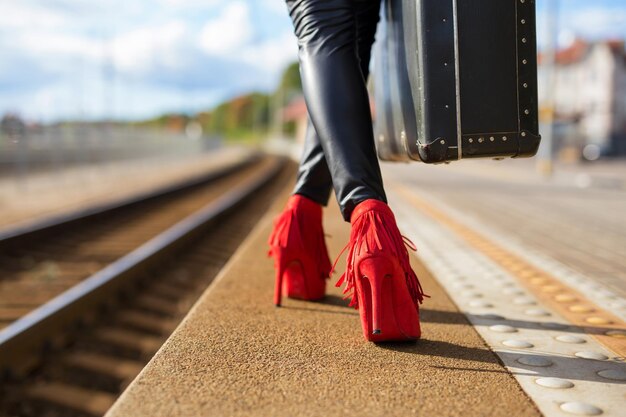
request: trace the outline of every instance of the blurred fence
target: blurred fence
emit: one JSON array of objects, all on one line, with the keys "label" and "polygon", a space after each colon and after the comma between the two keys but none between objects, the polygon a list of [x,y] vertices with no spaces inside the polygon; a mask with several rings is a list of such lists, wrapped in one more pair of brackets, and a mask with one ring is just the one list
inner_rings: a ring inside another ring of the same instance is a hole
[{"label": "blurred fence", "polygon": [[89,125],[28,127],[19,124],[0,130],[0,177],[6,178],[7,176],[24,177],[34,173],[57,171],[82,165],[96,166],[114,161],[153,158],[172,158],[201,153],[218,147],[220,143],[217,139],[196,135],[179,134],[175,133],[121,126]]}]

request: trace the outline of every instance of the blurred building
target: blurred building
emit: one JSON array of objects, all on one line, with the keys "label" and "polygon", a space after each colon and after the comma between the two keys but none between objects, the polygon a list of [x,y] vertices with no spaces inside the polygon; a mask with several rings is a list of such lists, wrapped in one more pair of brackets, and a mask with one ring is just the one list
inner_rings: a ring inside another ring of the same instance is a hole
[{"label": "blurred building", "polygon": [[282,110],[282,118],[283,122],[291,122],[295,124],[295,137],[298,142],[303,143],[305,138],[307,123],[308,125],[308,113],[305,101],[303,96],[298,96],[290,101]]},{"label": "blurred building", "polygon": [[[555,58],[554,112],[556,148],[581,148],[587,145],[597,145],[605,155],[626,155],[626,54],[623,40],[611,40],[592,42],[577,39],[568,47],[557,52]],[[546,106],[547,86],[540,84],[539,97],[540,107]],[[539,55],[539,79],[545,81],[546,59]]]},{"label": "blurred building", "polygon": [[[289,122],[294,123],[295,127],[294,132],[294,136],[297,142],[304,143],[308,121],[308,112],[304,96],[300,95],[295,97],[284,107],[283,107],[281,116],[283,122]],[[372,97],[370,97],[370,109],[374,120],[375,118],[375,104]]]},{"label": "blurred building", "polygon": [[26,126],[23,120],[16,114],[10,113],[6,113],[0,120],[0,133],[5,135],[10,138],[19,137],[23,136]]}]

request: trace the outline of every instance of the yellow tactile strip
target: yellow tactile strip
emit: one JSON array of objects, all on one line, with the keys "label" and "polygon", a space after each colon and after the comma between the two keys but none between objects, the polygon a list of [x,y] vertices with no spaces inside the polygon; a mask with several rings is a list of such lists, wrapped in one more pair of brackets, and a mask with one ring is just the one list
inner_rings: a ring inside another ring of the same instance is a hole
[{"label": "yellow tactile strip", "polygon": [[394,188],[399,194],[413,205],[434,219],[445,225],[517,278],[529,291],[544,303],[559,313],[573,324],[583,329],[620,357],[626,357],[626,323],[618,317],[587,299],[582,293],[567,286],[547,272],[538,268],[474,230],[460,223],[419,197],[407,187],[402,185],[395,185]]}]

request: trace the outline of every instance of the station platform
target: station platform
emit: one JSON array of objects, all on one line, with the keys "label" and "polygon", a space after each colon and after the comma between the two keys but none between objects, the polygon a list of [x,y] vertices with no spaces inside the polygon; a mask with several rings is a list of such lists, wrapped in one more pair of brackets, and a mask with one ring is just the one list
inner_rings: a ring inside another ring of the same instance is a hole
[{"label": "station platform", "polygon": [[[416,243],[419,251],[411,260],[426,292],[430,296],[421,307],[423,338],[415,343],[372,344],[363,340],[358,315],[341,297],[341,290],[333,285],[340,273],[336,273],[328,283],[328,295],[321,303],[284,299],[283,308],[275,308],[272,302],[274,275],[272,260],[267,257],[267,240],[274,218],[283,207],[291,188],[287,188],[172,335],[106,415],[110,417],[132,416],[331,416],[352,414],[374,416],[520,416],[623,415],[626,386],[626,330],[623,311],[608,309],[606,296],[613,302],[623,301],[618,294],[580,290],[582,284],[535,258],[519,256],[513,247],[423,198],[415,189],[398,180],[387,183],[391,207],[395,211],[401,231]],[[348,240],[349,224],[343,222],[333,202],[323,218],[331,258],[337,255]]]}]

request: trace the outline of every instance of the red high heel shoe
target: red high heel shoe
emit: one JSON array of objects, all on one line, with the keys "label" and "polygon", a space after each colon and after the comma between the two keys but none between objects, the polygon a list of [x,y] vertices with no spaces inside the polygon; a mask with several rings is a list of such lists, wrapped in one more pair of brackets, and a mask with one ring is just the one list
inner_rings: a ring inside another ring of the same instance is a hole
[{"label": "red high heel shoe", "polygon": [[345,281],[346,287],[343,293],[352,298],[350,305],[360,310],[360,316],[364,335],[367,340],[376,342],[385,341],[414,340],[419,338],[421,334],[419,319],[419,305],[425,296],[415,272],[411,268],[406,245],[415,251],[415,246],[400,234],[392,211],[384,202],[371,199],[358,204],[351,215],[352,228],[350,238],[346,270],[335,286],[341,286]]},{"label": "red high heel shoe", "polygon": [[325,294],[326,280],[329,276],[331,271],[331,265],[326,246],[322,226],[322,209],[321,205],[303,196],[295,194],[290,197],[284,211],[275,221],[274,228],[269,238],[270,251],[267,255],[274,256],[276,273],[274,302],[276,306],[280,306],[283,292],[287,297],[307,300],[315,300],[323,298]]}]

